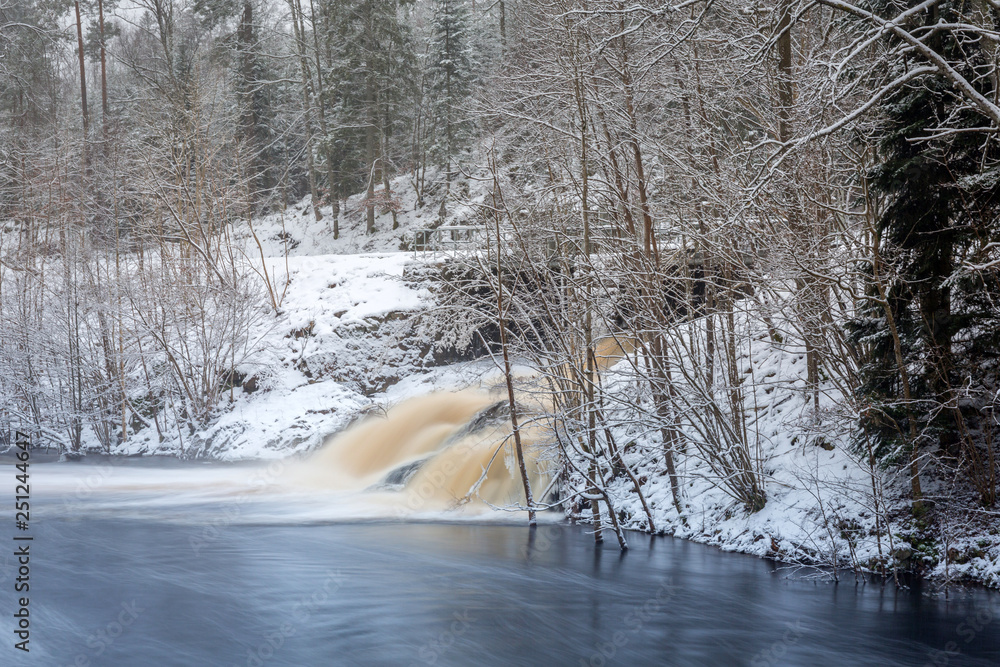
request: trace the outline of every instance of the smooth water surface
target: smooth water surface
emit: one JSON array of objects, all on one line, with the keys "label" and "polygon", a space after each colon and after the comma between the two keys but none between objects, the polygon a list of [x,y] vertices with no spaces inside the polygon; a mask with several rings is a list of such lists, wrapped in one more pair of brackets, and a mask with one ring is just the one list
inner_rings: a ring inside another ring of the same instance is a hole
[{"label": "smooth water surface", "polygon": [[[50,516],[33,524],[30,655],[13,650],[12,616],[5,611],[0,665],[198,665],[256,667],[264,665],[983,665],[1000,665],[1000,595],[989,591],[951,591],[948,596],[872,584],[834,583],[793,576],[768,562],[680,540],[631,535],[632,550],[621,556],[613,539],[596,550],[585,528],[544,524],[533,533],[521,526],[417,523],[238,524],[209,507],[184,508],[186,522],[116,517],[70,519]],[[12,596],[11,558],[1,564],[6,601]]]}]

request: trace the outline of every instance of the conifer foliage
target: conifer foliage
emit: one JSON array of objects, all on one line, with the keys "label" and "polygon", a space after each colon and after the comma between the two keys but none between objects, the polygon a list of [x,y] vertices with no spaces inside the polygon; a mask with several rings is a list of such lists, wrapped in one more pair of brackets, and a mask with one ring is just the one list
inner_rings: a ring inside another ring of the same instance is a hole
[{"label": "conifer foliage", "polygon": [[333,111],[327,138],[335,181],[330,186],[341,197],[368,188],[370,194],[395,169],[397,154],[394,138],[402,131],[405,104],[411,99],[414,76],[414,48],[410,28],[401,18],[397,0],[337,0],[327,4],[325,10],[330,18],[327,38],[329,58],[324,79],[331,81],[324,104]]},{"label": "conifer foliage", "polygon": [[[288,298],[304,284],[277,254],[418,251],[412,279],[470,284],[426,294],[439,301],[426,321],[469,357],[493,349],[495,331],[510,368],[531,367],[531,384],[545,394],[526,412],[510,398],[511,421],[542,430],[565,511],[623,538],[625,528],[706,530],[714,516],[729,520],[739,512],[775,517],[808,495],[829,529],[824,540],[845,545],[856,569],[894,568],[900,529],[945,527],[979,539],[1000,483],[1000,48],[997,3],[948,0],[763,0],[754,3],[527,0],[476,3],[471,0],[0,0],[0,428],[25,423],[43,440],[72,454],[99,445],[110,453],[141,438],[153,450],[206,455],[200,439],[242,400],[236,390],[253,368],[280,364],[290,381],[345,382],[337,363],[309,370],[299,324],[283,339]],[[770,524],[745,547],[790,556]],[[812,543],[798,552],[841,562],[833,548]],[[853,535],[876,543],[861,555]],[[444,359],[435,352],[419,352],[428,365]],[[258,401],[273,397],[262,376]]]},{"label": "conifer foliage", "polygon": [[[862,424],[878,443],[881,456],[940,454],[960,462],[986,505],[995,501],[995,468],[990,462],[989,406],[997,391],[997,345],[1000,341],[1000,293],[996,268],[977,268],[978,259],[1000,240],[1000,148],[992,134],[989,120],[965,103],[949,80],[939,74],[928,74],[895,91],[884,100],[879,133],[878,163],[868,176],[883,205],[877,216],[872,278],[881,282],[883,306],[866,305],[853,325],[856,339],[872,342],[872,355],[865,369],[863,390],[874,405]],[[960,32],[941,30],[927,42],[987,99],[996,96],[995,79],[977,74],[989,65],[981,42],[963,38]],[[956,24],[964,21],[961,5],[948,2],[915,16],[928,34],[938,22]],[[897,65],[900,70],[927,62],[916,54]]]},{"label": "conifer foliage", "polygon": [[434,155],[450,181],[454,175],[452,162],[471,142],[473,125],[469,113],[468,104],[475,81],[474,58],[471,47],[469,13],[463,0],[435,0],[430,70],[431,86],[434,103],[434,112],[441,129],[438,140],[434,147]]}]

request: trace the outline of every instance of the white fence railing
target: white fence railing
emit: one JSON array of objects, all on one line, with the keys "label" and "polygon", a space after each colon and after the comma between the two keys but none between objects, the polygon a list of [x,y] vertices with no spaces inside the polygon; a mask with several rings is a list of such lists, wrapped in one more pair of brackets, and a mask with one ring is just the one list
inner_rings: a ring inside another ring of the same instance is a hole
[{"label": "white fence railing", "polygon": [[415,232],[412,246],[416,256],[454,256],[462,253],[475,251],[485,247],[487,241],[485,228],[481,226],[460,226],[452,225],[428,229],[420,229]]},{"label": "white fence railing", "polygon": [[[416,257],[421,258],[453,257],[485,249],[497,240],[487,238],[487,229],[482,226],[460,225],[444,225],[439,227],[419,229],[414,232],[411,246]],[[548,252],[554,254],[561,253],[576,254],[582,251],[582,240],[574,235],[541,229],[519,234],[508,228],[501,231],[502,239],[505,243],[515,244],[519,242],[534,246],[542,245]],[[617,246],[638,242],[625,230],[612,224],[596,224],[591,229],[590,253],[595,254],[610,252]],[[657,228],[654,233],[664,246],[670,245],[671,233],[666,229]]]}]

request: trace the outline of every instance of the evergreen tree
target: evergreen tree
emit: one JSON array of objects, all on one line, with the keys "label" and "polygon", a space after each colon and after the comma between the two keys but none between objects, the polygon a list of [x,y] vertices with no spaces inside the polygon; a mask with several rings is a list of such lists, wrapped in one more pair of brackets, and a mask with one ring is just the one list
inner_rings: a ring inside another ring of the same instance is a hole
[{"label": "evergreen tree", "polygon": [[234,83],[239,109],[239,118],[236,137],[248,148],[251,157],[250,176],[253,186],[254,198],[264,199],[274,186],[276,180],[273,173],[275,159],[273,143],[274,138],[272,129],[273,113],[270,87],[266,83],[270,77],[260,45],[259,27],[254,19],[252,0],[244,0],[236,33],[236,63],[234,69]]},{"label": "evergreen tree", "polygon": [[445,171],[449,183],[453,177],[453,160],[470,143],[473,125],[462,108],[471,95],[474,82],[474,63],[470,46],[469,13],[464,0],[436,0],[435,6],[430,69],[431,92],[434,112],[441,125],[442,134],[433,147],[434,156]]},{"label": "evergreen tree", "polygon": [[[961,272],[963,261],[975,256],[998,237],[997,213],[1000,209],[1000,150],[985,132],[990,122],[963,103],[943,76],[928,75],[888,96],[884,103],[878,165],[870,175],[872,187],[887,201],[877,224],[879,255],[884,261],[877,269],[889,315],[882,306],[864,306],[853,326],[855,338],[872,344],[872,356],[865,370],[863,390],[876,407],[863,419],[863,427],[876,441],[880,455],[911,450],[934,437],[949,454],[975,458],[985,435],[981,398],[995,391],[1000,297],[996,274]],[[975,74],[986,65],[986,56],[978,43],[960,43],[953,32],[941,31],[933,37],[932,47],[991,100],[995,94],[991,78]],[[946,2],[920,17],[926,26],[964,21],[957,4]],[[910,401],[904,399],[903,382],[909,382]],[[903,367],[897,362],[896,347],[902,353]]]},{"label": "evergreen tree", "polygon": [[410,97],[413,79],[414,57],[409,28],[399,17],[397,0],[343,0],[332,14],[333,55],[329,73],[325,78],[329,83],[327,107],[332,113],[328,150],[338,182],[331,184],[331,189],[340,197],[367,186],[367,230],[374,231],[374,185],[380,180],[387,182],[392,139],[402,119],[402,107]]},{"label": "evergreen tree", "polygon": [[235,27],[223,40],[230,47],[232,58],[231,75],[237,110],[237,120],[234,137],[240,144],[248,157],[246,170],[250,183],[252,203],[257,204],[265,200],[276,185],[277,178],[274,172],[278,159],[273,126],[274,116],[273,91],[268,82],[272,78],[261,45],[260,27],[255,17],[254,0],[196,0],[194,7],[206,28],[213,29],[219,26],[228,26],[235,22]]},{"label": "evergreen tree", "polygon": [[0,9],[0,118],[5,126],[31,130],[44,127],[56,120],[59,79],[56,65],[57,59],[58,19],[47,2],[26,0],[22,2],[8,3]]},{"label": "evergreen tree", "polygon": [[44,2],[26,1],[6,5],[0,12],[0,218],[23,204],[23,182],[18,167],[21,157],[52,141],[58,133],[53,131],[59,117],[61,84],[58,67],[58,21]]}]

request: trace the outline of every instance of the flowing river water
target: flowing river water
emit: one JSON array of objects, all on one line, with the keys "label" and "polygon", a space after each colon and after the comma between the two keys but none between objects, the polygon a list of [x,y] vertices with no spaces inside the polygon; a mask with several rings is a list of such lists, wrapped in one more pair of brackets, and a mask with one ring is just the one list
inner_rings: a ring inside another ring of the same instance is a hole
[{"label": "flowing river water", "polygon": [[[15,618],[5,605],[0,665],[79,666],[452,665],[1000,665],[1000,593],[978,589],[933,590],[846,578],[837,584],[809,572],[668,537],[630,536],[631,549],[622,555],[613,539],[598,547],[586,527],[563,525],[557,513],[542,513],[540,527],[529,531],[520,512],[492,509],[522,500],[521,482],[504,447],[496,396],[470,392],[413,399],[336,437],[309,458],[265,464],[222,464],[116,459],[32,464],[31,653],[16,651]],[[11,548],[0,559],[0,584],[11,601],[18,564]],[[532,484],[541,489],[548,482],[544,460],[530,454],[531,431],[526,435]]]}]

